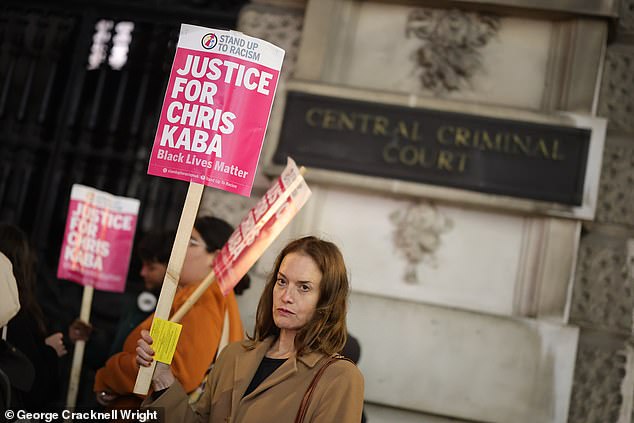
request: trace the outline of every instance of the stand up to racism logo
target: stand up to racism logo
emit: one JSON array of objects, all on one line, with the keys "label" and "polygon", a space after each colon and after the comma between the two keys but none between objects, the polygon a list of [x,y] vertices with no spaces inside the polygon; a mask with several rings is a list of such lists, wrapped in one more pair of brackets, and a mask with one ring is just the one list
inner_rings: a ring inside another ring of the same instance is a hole
[{"label": "stand up to racism logo", "polygon": [[217,44],[218,43],[218,39],[214,33],[209,33],[205,35],[204,35],[201,41],[202,47],[208,50],[209,50],[213,49]]}]

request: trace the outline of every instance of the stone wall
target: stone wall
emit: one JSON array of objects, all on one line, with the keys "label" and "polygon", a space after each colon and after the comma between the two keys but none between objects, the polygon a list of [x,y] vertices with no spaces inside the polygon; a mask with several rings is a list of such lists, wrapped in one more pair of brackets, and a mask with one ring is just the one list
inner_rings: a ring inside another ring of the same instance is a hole
[{"label": "stone wall", "polygon": [[[623,423],[633,421],[634,381],[632,340],[634,296],[634,114],[634,0],[621,0],[621,18],[614,25],[615,34],[606,50],[599,98],[595,108],[598,115],[609,119],[608,135],[604,151],[599,197],[595,221],[585,224],[578,252],[574,284],[569,306],[570,325],[580,327],[568,421],[575,423]],[[305,2],[300,0],[255,0],[241,12],[238,29],[246,34],[262,38],[279,45],[287,51],[271,121],[279,119],[283,109],[279,101],[284,95],[286,81],[291,79],[296,67],[304,24]],[[534,102],[544,110],[590,110],[592,94],[587,92],[582,107],[574,107],[564,100],[565,83],[560,88],[552,87]],[[327,76],[314,78],[350,86],[349,81],[338,78],[351,70],[343,55],[318,72]],[[249,207],[248,200],[243,206],[226,206],[214,192],[214,197],[205,202],[209,212],[223,215],[230,220],[241,213],[238,209]],[[548,72],[569,82],[575,80],[571,75],[561,73],[560,68],[580,69],[573,64],[556,62]],[[241,308],[248,310],[254,307],[259,293],[256,288],[240,301]],[[316,195],[313,201],[333,195],[329,188],[315,187]],[[502,409],[492,409],[486,418],[496,421],[504,421],[497,413]],[[267,185],[261,174],[254,191],[254,196]],[[374,301],[373,297],[357,292],[355,305],[362,300]],[[255,268],[256,279],[262,276],[267,267],[266,263]],[[304,59],[302,78],[311,73],[307,69],[313,63]],[[588,86],[586,79],[569,89],[573,94],[579,92],[579,86]],[[321,216],[322,210],[315,206],[304,214]],[[433,307],[411,305],[415,309],[425,308],[423,315],[430,315]],[[303,226],[320,227],[307,217]],[[251,328],[253,316],[246,316],[245,326]],[[357,335],[362,334],[365,326],[357,324]],[[550,421],[545,417],[531,420],[528,416],[525,421]],[[451,414],[465,416],[472,411]],[[517,411],[513,416],[522,416],[523,411]],[[540,409],[536,398],[534,410]],[[436,409],[437,413],[444,414],[446,410]],[[425,410],[435,409],[431,403]],[[565,25],[556,31],[568,30]],[[595,61],[596,57],[589,57],[587,61]],[[516,100],[508,103],[520,105]],[[364,359],[371,362],[371,355]],[[395,401],[398,407],[405,405]],[[563,421],[553,417],[551,421]]]},{"label": "stone wall", "polygon": [[569,423],[622,423],[634,421],[632,406],[634,387],[632,367],[632,340],[634,301],[634,168],[634,37],[634,0],[621,0],[620,15],[612,42],[607,47],[597,114],[608,119],[608,134],[604,152],[598,205],[595,223],[586,224],[579,251],[571,309],[571,322],[581,328],[569,417]]}]

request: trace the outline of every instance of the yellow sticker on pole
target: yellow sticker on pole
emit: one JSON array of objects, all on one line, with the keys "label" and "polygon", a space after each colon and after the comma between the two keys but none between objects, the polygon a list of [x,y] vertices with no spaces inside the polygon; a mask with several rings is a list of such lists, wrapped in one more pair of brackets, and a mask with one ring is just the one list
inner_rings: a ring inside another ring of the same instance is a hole
[{"label": "yellow sticker on pole", "polygon": [[178,340],[183,325],[155,317],[150,333],[153,340],[152,347],[155,352],[154,359],[159,362],[167,364],[171,364]]}]

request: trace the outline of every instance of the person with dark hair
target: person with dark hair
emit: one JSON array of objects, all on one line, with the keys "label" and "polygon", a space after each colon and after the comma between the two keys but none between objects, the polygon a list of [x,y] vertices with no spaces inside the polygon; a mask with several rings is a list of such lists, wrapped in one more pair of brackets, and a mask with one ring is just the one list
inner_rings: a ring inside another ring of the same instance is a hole
[{"label": "person with dark hair", "polygon": [[63,340],[63,334],[59,332],[49,335],[47,331],[44,316],[36,298],[35,273],[35,256],[29,244],[26,234],[18,227],[10,224],[0,223],[0,250],[12,263],[13,271],[17,284],[19,300],[21,307],[17,315],[10,320],[7,326],[6,340],[25,355],[31,362],[35,369],[35,379],[30,391],[25,393],[22,399],[24,407],[29,410],[41,410],[54,404],[58,398],[60,391],[59,382],[59,358],[67,353]]},{"label": "person with dark hair", "polygon": [[[220,355],[208,378],[205,392],[193,408],[188,404],[180,377],[173,367],[157,362],[152,381],[154,392],[143,406],[164,408],[166,422],[205,422],[218,423],[230,420],[237,423],[267,422],[360,423],[364,391],[363,376],[354,364],[338,355],[347,340],[346,315],[349,285],[345,265],[339,249],[332,243],[313,237],[304,237],[289,243],[277,257],[273,271],[266,283],[258,305],[254,333],[245,341],[230,344]],[[149,366],[153,358],[152,339],[144,329],[138,342],[136,362],[142,366]]]},{"label": "person with dark hair", "polygon": [[113,337],[112,333],[108,333],[78,319],[71,324],[68,330],[69,338],[73,344],[78,340],[88,341],[85,362],[85,366],[95,369],[102,367],[108,357],[122,350],[125,339],[134,328],[154,312],[166,269],[175,235],[175,231],[153,231],[143,237],[137,247],[137,252],[142,264],[140,272],[144,285],[144,290],[140,292],[126,293],[121,302],[121,308],[122,312]]},{"label": "person with dark hair", "polygon": [[[226,314],[229,322],[228,333],[230,342],[245,338],[236,299],[233,293],[223,296],[217,284],[212,284],[181,320],[183,326],[172,364],[175,372],[182,379],[185,392],[194,392],[203,380],[206,372],[215,357],[220,341]],[[201,217],[196,220],[187,248],[178,286],[170,315],[179,309],[203,280],[211,272],[214,256],[225,243],[233,231],[230,225],[219,219],[212,217]],[[104,367],[97,372],[93,389],[97,400],[101,405],[115,407],[131,407],[140,405],[141,398],[132,393],[138,371],[136,360],[136,342],[142,330],[149,330],[154,316],[150,316],[131,331],[124,342],[122,351],[109,358]]]},{"label": "person with dark hair", "polygon": [[[214,251],[222,248],[233,232],[234,230],[231,225],[223,220],[212,217],[207,218],[199,218],[196,227],[203,238],[207,246],[211,246]],[[233,289],[236,295],[241,295],[244,291],[250,287],[250,279],[247,273]]]},{"label": "person with dark hair", "polygon": [[145,290],[152,292],[159,292],[167,269],[167,265],[169,260],[174,239],[176,234],[175,231],[155,231],[149,233],[140,240],[137,249],[138,255],[142,262],[142,266],[139,274],[143,278]]},{"label": "person with dark hair", "polygon": [[110,344],[108,357],[122,351],[125,340],[132,330],[152,314],[156,307],[158,298],[166,271],[176,231],[152,231],[142,238],[137,247],[138,256],[141,260],[141,269],[139,273],[143,280],[144,288],[140,293],[131,297],[124,306],[125,311],[119,320],[114,337]]}]

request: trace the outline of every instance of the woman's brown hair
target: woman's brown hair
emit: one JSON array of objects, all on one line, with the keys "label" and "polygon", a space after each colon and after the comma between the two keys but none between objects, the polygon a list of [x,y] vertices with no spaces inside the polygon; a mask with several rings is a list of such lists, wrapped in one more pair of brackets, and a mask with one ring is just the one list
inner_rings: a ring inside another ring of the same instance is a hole
[{"label": "woman's brown hair", "polygon": [[297,253],[305,255],[313,259],[322,274],[319,296],[315,312],[312,318],[297,334],[294,339],[297,356],[308,352],[317,351],[328,355],[342,351],[347,338],[346,318],[349,284],[345,264],[341,253],[335,244],[312,236],[307,236],[291,242],[282,250],[276,259],[272,272],[269,276],[258,304],[254,334],[248,337],[247,348],[251,349],[255,346],[255,342],[261,341],[270,336],[279,337],[279,330],[274,322],[272,309],[273,305],[273,290],[278,278],[278,273],[283,260],[289,253]]}]

